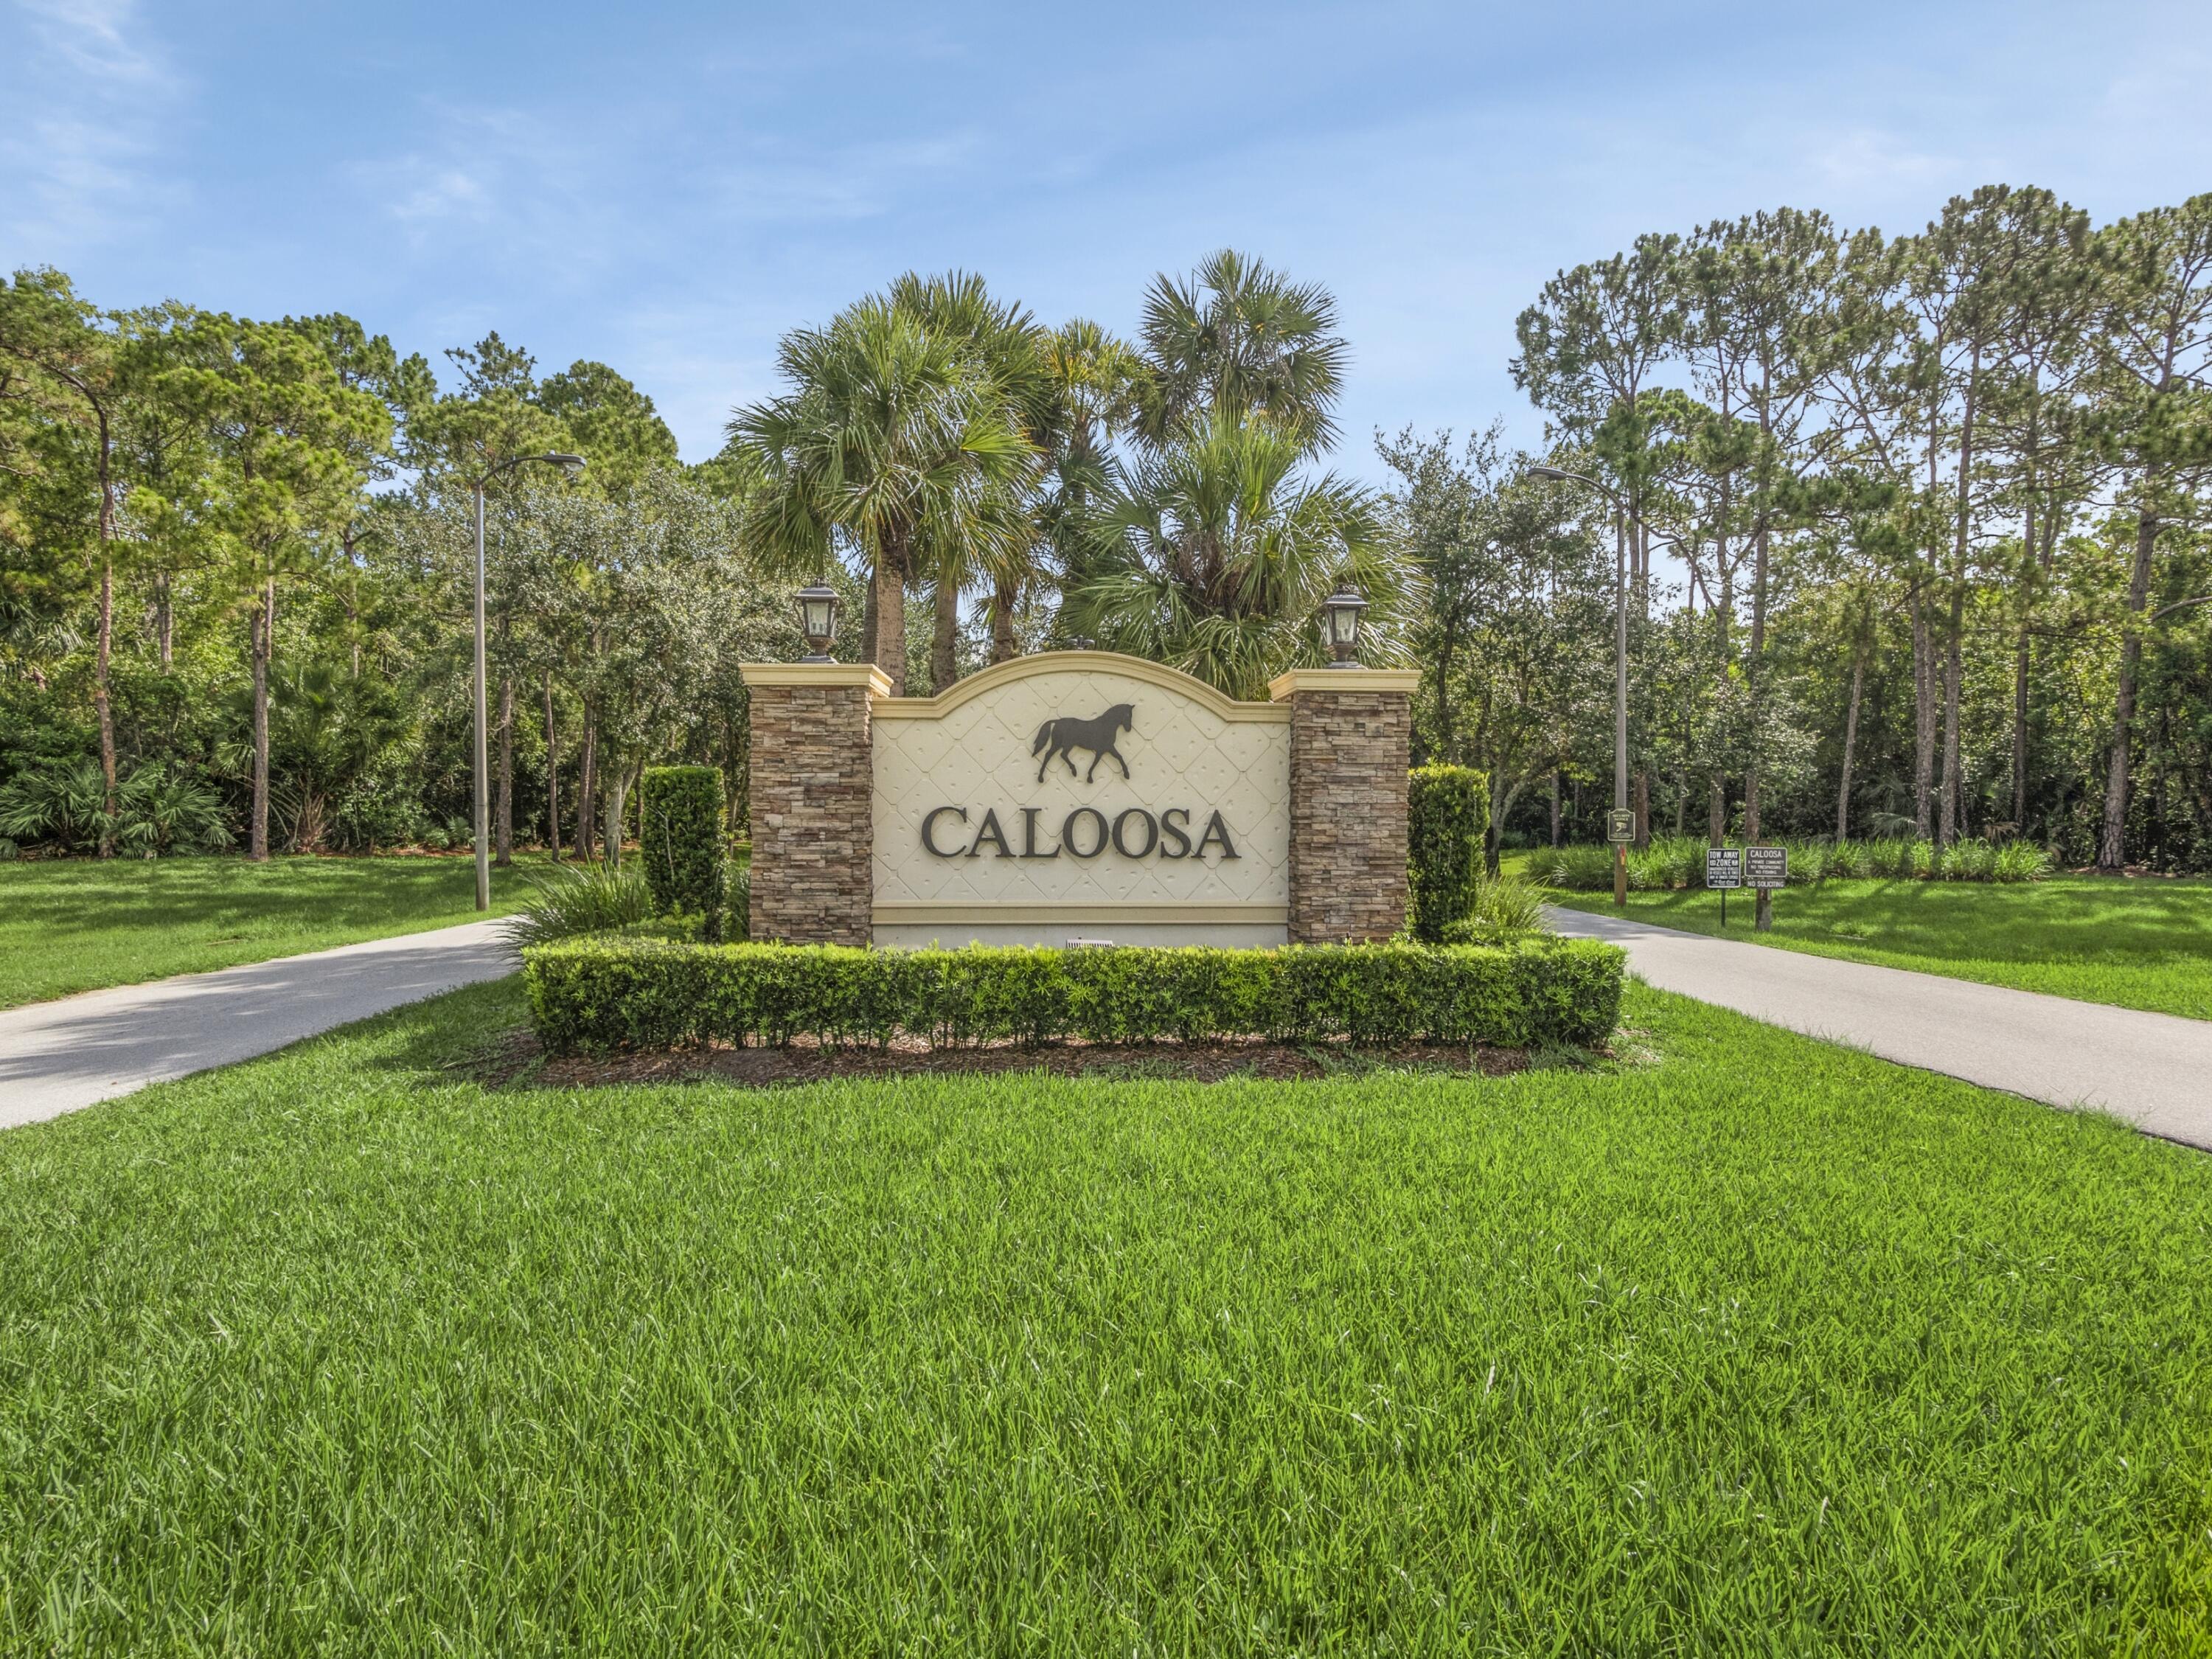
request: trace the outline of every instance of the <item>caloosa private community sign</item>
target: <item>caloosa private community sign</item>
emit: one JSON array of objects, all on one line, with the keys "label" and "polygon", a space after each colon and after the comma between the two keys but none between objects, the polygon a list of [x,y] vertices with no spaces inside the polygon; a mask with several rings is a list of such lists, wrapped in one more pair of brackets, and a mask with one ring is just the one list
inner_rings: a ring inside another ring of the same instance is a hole
[{"label": "caloosa private community sign", "polygon": [[1387,936],[1403,919],[1408,672],[1304,669],[1278,678],[1268,702],[1241,702],[1162,665],[1112,653],[1069,651],[1021,659],[981,671],[933,698],[890,698],[882,676],[862,665],[751,665],[754,924],[757,937],[889,945],[1041,943],[1105,937],[1117,943],[1255,945]]}]

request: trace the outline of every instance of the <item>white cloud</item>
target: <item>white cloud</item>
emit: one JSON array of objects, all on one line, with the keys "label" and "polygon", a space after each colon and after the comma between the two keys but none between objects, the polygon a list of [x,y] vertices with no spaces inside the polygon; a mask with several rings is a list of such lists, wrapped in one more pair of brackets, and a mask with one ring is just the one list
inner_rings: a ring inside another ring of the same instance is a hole
[{"label": "white cloud", "polygon": [[11,185],[0,198],[0,254],[11,262],[62,262],[88,246],[140,230],[152,199],[161,125],[178,101],[182,86],[131,0],[17,0],[21,47],[0,56],[0,101],[13,112],[0,137],[0,173]]}]

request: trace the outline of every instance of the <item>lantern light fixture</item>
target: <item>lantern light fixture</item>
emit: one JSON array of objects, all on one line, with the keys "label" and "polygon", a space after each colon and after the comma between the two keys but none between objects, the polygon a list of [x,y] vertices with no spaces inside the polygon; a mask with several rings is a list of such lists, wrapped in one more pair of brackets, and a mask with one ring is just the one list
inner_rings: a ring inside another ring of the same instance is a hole
[{"label": "lantern light fixture", "polygon": [[1332,654],[1331,668],[1349,669],[1359,667],[1356,656],[1360,615],[1369,605],[1349,580],[1345,580],[1323,604],[1325,636]]},{"label": "lantern light fixture", "polygon": [[800,659],[807,663],[827,663],[833,660],[830,651],[834,641],[841,602],[835,590],[824,583],[819,581],[799,592],[795,598],[799,606],[801,629],[809,647],[809,654]]}]

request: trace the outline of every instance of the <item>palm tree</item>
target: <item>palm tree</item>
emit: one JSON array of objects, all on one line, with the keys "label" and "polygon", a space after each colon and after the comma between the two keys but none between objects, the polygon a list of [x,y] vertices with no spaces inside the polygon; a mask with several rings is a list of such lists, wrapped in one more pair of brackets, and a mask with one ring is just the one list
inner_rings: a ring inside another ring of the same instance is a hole
[{"label": "palm tree", "polygon": [[934,583],[931,672],[933,691],[942,692],[956,679],[959,593],[969,580],[981,578],[993,582],[994,640],[1001,627],[1011,641],[1012,605],[1033,567],[1036,528],[1034,503],[1054,404],[1046,354],[1052,337],[1023,306],[993,300],[981,276],[957,270],[939,277],[906,274],[891,286],[890,301],[939,337],[955,343],[965,356],[980,396],[995,402],[1005,422],[1025,438],[1031,451],[1028,467],[1007,470],[976,497],[974,512],[952,535],[933,538],[922,559]]},{"label": "palm tree", "polygon": [[1322,602],[1340,580],[1355,580],[1372,605],[1362,629],[1363,653],[1370,661],[1404,660],[1403,625],[1413,615],[1422,586],[1418,566],[1385,531],[1378,503],[1370,492],[1328,475],[1308,483],[1296,476],[1304,452],[1300,438],[1266,416],[1203,416],[1176,443],[1148,453],[1085,515],[1091,574],[1066,598],[1062,625],[1120,650],[1172,665],[1238,698],[1263,697],[1267,680],[1288,667],[1323,660],[1318,626]]},{"label": "palm tree", "polygon": [[928,549],[987,543],[1000,532],[991,493],[1012,487],[1032,465],[1034,450],[967,344],[885,296],[874,295],[846,309],[827,328],[794,331],[779,346],[778,364],[792,391],[736,411],[728,430],[763,481],[746,508],[747,544],[770,566],[803,575],[818,575],[840,537],[858,554],[867,571],[874,617],[872,657],[901,696],[906,686],[905,585]]},{"label": "palm tree", "polygon": [[1182,282],[1159,274],[1146,296],[1140,336],[1152,369],[1143,422],[1145,436],[1158,444],[1210,413],[1236,421],[1263,414],[1297,440],[1302,453],[1314,453],[1330,446],[1338,432],[1330,411],[1340,393],[1348,347],[1338,333],[1334,300],[1322,285],[1294,283],[1259,259],[1224,249],[1206,258],[1192,278]]}]

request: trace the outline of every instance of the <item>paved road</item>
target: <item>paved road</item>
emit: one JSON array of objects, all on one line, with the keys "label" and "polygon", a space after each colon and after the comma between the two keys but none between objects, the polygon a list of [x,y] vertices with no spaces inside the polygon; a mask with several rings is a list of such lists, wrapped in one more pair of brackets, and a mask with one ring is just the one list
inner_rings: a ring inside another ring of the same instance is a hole
[{"label": "paved road", "polygon": [[2212,1022],[2114,1007],[1692,933],[1611,915],[1553,908],[1547,914],[1563,933],[1608,939],[1626,948],[1632,969],[1650,984],[1775,1024],[1869,1050],[1887,1060],[1952,1075],[2064,1108],[2097,1107],[2127,1119],[2150,1133],[2212,1150]]},{"label": "paved road", "polygon": [[497,921],[482,921],[142,985],[91,992],[58,1000],[0,1012],[0,1129],[51,1117],[148,1085],[246,1059],[406,1003],[514,971]]}]

